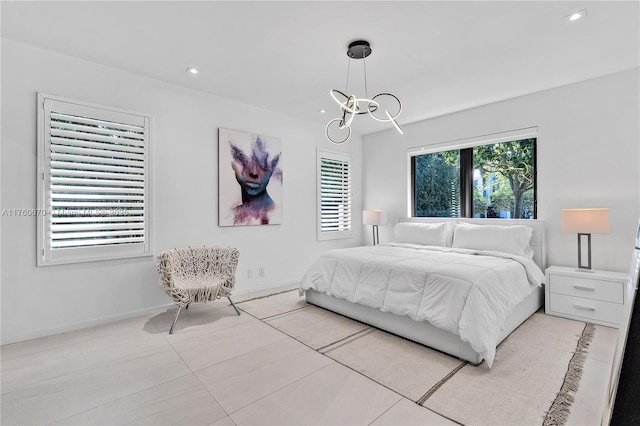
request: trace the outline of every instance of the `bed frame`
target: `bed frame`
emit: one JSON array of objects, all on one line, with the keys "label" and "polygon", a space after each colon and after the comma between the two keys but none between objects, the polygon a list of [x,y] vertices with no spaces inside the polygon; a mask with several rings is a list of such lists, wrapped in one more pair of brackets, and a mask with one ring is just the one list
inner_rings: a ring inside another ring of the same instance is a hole
[{"label": "bed frame", "polygon": [[[463,342],[458,335],[446,331],[432,325],[427,321],[415,321],[405,316],[400,316],[343,300],[310,289],[305,291],[307,302],[384,330],[438,350],[467,361],[478,366],[482,361],[482,357],[467,342]],[[437,223],[448,222],[461,222],[479,224],[518,225],[527,225],[534,228],[531,245],[534,251],[534,260],[544,273],[546,264],[544,228],[544,222],[539,220],[469,219],[415,218],[401,218],[399,222]],[[544,301],[544,289],[539,287],[519,304],[514,309],[507,317],[501,334],[498,343],[502,342],[506,337],[543,305]]]}]

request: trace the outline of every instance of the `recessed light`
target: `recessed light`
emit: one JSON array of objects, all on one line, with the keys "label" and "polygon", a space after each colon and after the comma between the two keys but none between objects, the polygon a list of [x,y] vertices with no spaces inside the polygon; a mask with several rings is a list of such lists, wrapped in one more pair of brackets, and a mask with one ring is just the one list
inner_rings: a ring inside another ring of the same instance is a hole
[{"label": "recessed light", "polygon": [[319,109],[318,112],[318,113],[323,114],[325,114],[327,111],[323,109]]},{"label": "recessed light", "polygon": [[185,70],[188,72],[192,74],[198,74],[198,70],[197,69],[192,67],[189,67]]},{"label": "recessed light", "polygon": [[587,9],[583,9],[566,16],[565,18],[570,22],[574,22],[583,18],[587,15]]}]

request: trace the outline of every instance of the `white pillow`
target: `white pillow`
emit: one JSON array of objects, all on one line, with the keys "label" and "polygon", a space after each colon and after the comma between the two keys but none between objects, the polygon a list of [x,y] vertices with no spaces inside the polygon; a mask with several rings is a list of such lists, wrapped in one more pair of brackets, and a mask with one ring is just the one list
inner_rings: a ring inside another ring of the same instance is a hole
[{"label": "white pillow", "polygon": [[409,243],[427,245],[431,246],[450,247],[453,235],[453,228],[450,223],[420,223],[402,222],[395,225],[394,229],[395,233],[395,241],[401,243]]},{"label": "white pillow", "polygon": [[499,225],[480,225],[464,223],[456,223],[454,230],[454,235],[452,247],[457,248],[463,248],[481,250],[500,251],[527,257],[532,258],[534,253],[533,249],[529,246],[533,231],[532,227],[524,225],[503,226]]}]

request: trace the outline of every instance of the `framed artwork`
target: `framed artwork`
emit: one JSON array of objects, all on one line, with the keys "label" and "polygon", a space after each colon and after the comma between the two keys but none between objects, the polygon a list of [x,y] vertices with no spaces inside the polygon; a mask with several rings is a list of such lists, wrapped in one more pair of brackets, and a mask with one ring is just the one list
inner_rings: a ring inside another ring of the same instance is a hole
[{"label": "framed artwork", "polygon": [[281,167],[282,150],[280,140],[276,138],[234,130],[219,128],[219,226],[269,225],[282,223],[283,173]]}]

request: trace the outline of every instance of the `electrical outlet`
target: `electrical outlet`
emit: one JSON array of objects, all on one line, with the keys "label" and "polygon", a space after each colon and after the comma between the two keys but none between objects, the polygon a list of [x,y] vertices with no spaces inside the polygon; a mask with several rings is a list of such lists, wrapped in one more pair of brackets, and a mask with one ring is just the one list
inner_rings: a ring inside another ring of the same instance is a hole
[{"label": "electrical outlet", "polygon": [[250,278],[254,277],[253,276],[253,271],[252,269],[248,269],[247,273],[247,277]]},{"label": "electrical outlet", "polygon": [[260,267],[259,270],[259,277],[264,277],[265,275],[265,269],[264,267]]}]

